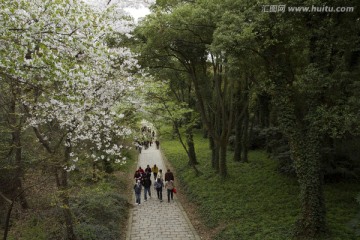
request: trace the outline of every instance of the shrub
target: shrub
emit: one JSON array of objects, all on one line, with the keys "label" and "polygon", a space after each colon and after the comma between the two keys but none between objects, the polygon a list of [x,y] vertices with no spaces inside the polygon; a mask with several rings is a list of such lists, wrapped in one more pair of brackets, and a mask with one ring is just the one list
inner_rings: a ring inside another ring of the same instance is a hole
[{"label": "shrub", "polygon": [[74,215],[79,223],[76,227],[76,231],[81,239],[119,239],[120,233],[120,222],[125,221],[128,213],[128,204],[126,198],[117,193],[103,191],[101,188],[96,188],[80,194],[73,202]]},{"label": "shrub", "polygon": [[83,240],[89,240],[108,239],[119,239],[119,238],[115,232],[111,231],[107,227],[99,225],[90,224],[86,223],[81,223],[77,225],[75,229],[75,233],[78,239]]}]

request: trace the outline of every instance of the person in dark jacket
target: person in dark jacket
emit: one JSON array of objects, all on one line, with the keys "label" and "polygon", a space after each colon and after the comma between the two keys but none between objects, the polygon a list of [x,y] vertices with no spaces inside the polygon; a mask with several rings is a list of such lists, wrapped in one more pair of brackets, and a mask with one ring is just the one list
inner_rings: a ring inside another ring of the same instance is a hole
[{"label": "person in dark jacket", "polygon": [[158,150],[159,148],[160,142],[157,140],[155,141],[156,147]]},{"label": "person in dark jacket", "polygon": [[161,178],[157,178],[154,184],[155,190],[156,188],[158,198],[160,201],[160,202],[164,201],[162,199],[162,190],[164,186],[163,182]]},{"label": "person in dark jacket", "polygon": [[145,167],[145,172],[150,173],[151,175],[152,170],[150,166],[151,165],[147,165],[146,169]]},{"label": "person in dark jacket", "polygon": [[141,175],[139,171],[137,169],[134,175],[135,182],[136,184],[137,180],[141,180]]},{"label": "person in dark jacket", "polygon": [[167,172],[165,174],[165,180],[166,182],[171,180],[174,181],[174,176],[172,172],[171,173],[170,169],[167,169]]},{"label": "person in dark jacket", "polygon": [[134,188],[135,195],[136,199],[136,205],[140,205],[141,203],[141,194],[142,186],[139,179],[138,181],[137,179],[137,183],[134,185],[133,189]]},{"label": "person in dark jacket", "polygon": [[143,178],[143,182],[142,183],[144,187],[144,201],[147,201],[147,193],[149,194],[149,198],[151,198],[151,188],[150,188],[152,183],[151,180],[151,175],[147,175]]}]

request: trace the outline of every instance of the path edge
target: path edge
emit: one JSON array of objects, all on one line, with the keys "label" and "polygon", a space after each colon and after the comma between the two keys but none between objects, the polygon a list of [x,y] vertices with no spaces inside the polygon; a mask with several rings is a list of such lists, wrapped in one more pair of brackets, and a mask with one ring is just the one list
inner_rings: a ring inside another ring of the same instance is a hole
[{"label": "path edge", "polygon": [[[132,222],[133,220],[133,207],[132,203],[133,204],[135,200],[135,197],[133,193],[131,199],[132,199],[130,205],[131,206],[129,210],[128,227],[127,226],[126,238],[124,239],[128,240],[131,240]],[[139,165],[140,155],[139,153],[137,156],[137,162],[136,166],[138,166]]]},{"label": "path edge", "polygon": [[[181,212],[189,226],[193,235],[195,238],[195,240],[201,240],[201,239],[198,233],[192,223],[188,217],[186,212],[183,207],[180,201],[180,199],[177,203],[181,211]],[[160,149],[161,156],[164,162],[166,168],[169,168],[170,165],[172,167],[161,148]]]}]

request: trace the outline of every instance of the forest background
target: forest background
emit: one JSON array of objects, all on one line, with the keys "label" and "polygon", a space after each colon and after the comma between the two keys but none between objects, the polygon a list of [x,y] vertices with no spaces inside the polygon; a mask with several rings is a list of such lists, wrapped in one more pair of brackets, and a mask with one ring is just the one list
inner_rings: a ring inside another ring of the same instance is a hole
[{"label": "forest background", "polygon": [[[357,207],[355,203],[359,173],[359,96],[360,26],[359,3],[355,1],[329,1],[326,5],[336,7],[351,6],[354,12],[266,12],[267,6],[324,6],[320,1],[257,2],[228,0],[158,1],[150,7],[151,13],[134,25],[122,10],[108,0],[101,6],[92,7],[77,1],[37,1],[1,2],[2,31],[0,55],[1,93],[1,217],[4,238],[18,236],[28,239],[35,233],[43,238],[90,239],[107,234],[113,234],[106,239],[116,238],[119,234],[118,222],[127,217],[126,188],[120,191],[115,183],[120,175],[128,171],[126,160],[135,158],[130,148],[134,138],[143,138],[138,132],[144,118],[151,122],[165,140],[167,131],[177,138],[187,158],[171,155],[178,169],[190,168],[193,175],[183,175],[183,183],[192,195],[190,176],[195,181],[210,175],[215,182],[214,187],[220,182],[234,180],[245,171],[250,173],[270,164],[285,184],[295,184],[299,195],[291,195],[298,201],[291,231],[286,233],[284,238],[340,238],[329,215],[333,206],[326,203],[335,195],[329,194],[323,189],[350,189],[351,194],[342,193],[336,207],[352,208],[348,218],[340,223],[346,229],[348,239],[356,239],[358,227]],[[205,140],[211,152],[201,158],[194,137],[198,139],[199,129],[204,140],[197,143],[201,146]],[[228,239],[242,232],[236,224],[234,229],[226,224],[219,234],[230,234]],[[95,214],[100,209],[115,205],[121,207],[104,218]],[[242,201],[255,199],[236,190],[232,193]],[[247,181],[251,188],[264,185],[264,181]],[[194,198],[201,204],[203,197],[200,191]],[[173,129],[160,131],[164,125],[170,125]],[[213,227],[220,223],[214,220],[207,227]],[[243,206],[238,203],[241,218]],[[279,185],[265,185],[269,189]],[[101,201],[105,195],[109,202]]]}]

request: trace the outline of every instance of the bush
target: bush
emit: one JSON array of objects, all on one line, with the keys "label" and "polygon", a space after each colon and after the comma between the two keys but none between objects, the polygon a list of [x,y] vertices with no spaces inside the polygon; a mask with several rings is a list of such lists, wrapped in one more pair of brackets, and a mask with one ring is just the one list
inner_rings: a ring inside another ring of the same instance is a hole
[{"label": "bush", "polygon": [[78,239],[81,240],[89,240],[108,239],[119,239],[119,237],[115,232],[111,231],[106,227],[104,226],[91,224],[85,223],[81,223],[77,225],[75,229],[75,233]]},{"label": "bush", "polygon": [[249,147],[251,150],[260,149],[264,149],[266,146],[266,140],[267,138],[266,133],[262,128],[258,127],[254,127],[251,132],[250,136],[250,140]]},{"label": "bush", "polygon": [[260,135],[265,136],[266,142],[266,150],[269,154],[272,159],[278,160],[278,172],[293,176],[296,174],[291,154],[289,145],[287,139],[283,135],[278,128],[274,127],[268,127],[270,128],[263,129]]},{"label": "bush", "polygon": [[44,240],[48,239],[47,233],[46,232],[45,223],[40,223],[36,224],[30,224],[26,226],[24,226],[21,230],[21,239],[32,240]]},{"label": "bush", "polygon": [[76,231],[81,239],[119,239],[120,235],[120,222],[125,221],[128,214],[128,204],[126,198],[117,193],[109,192],[104,192],[102,188],[96,188],[89,191],[82,193],[75,199],[73,204],[74,214],[79,223],[76,227]]}]

